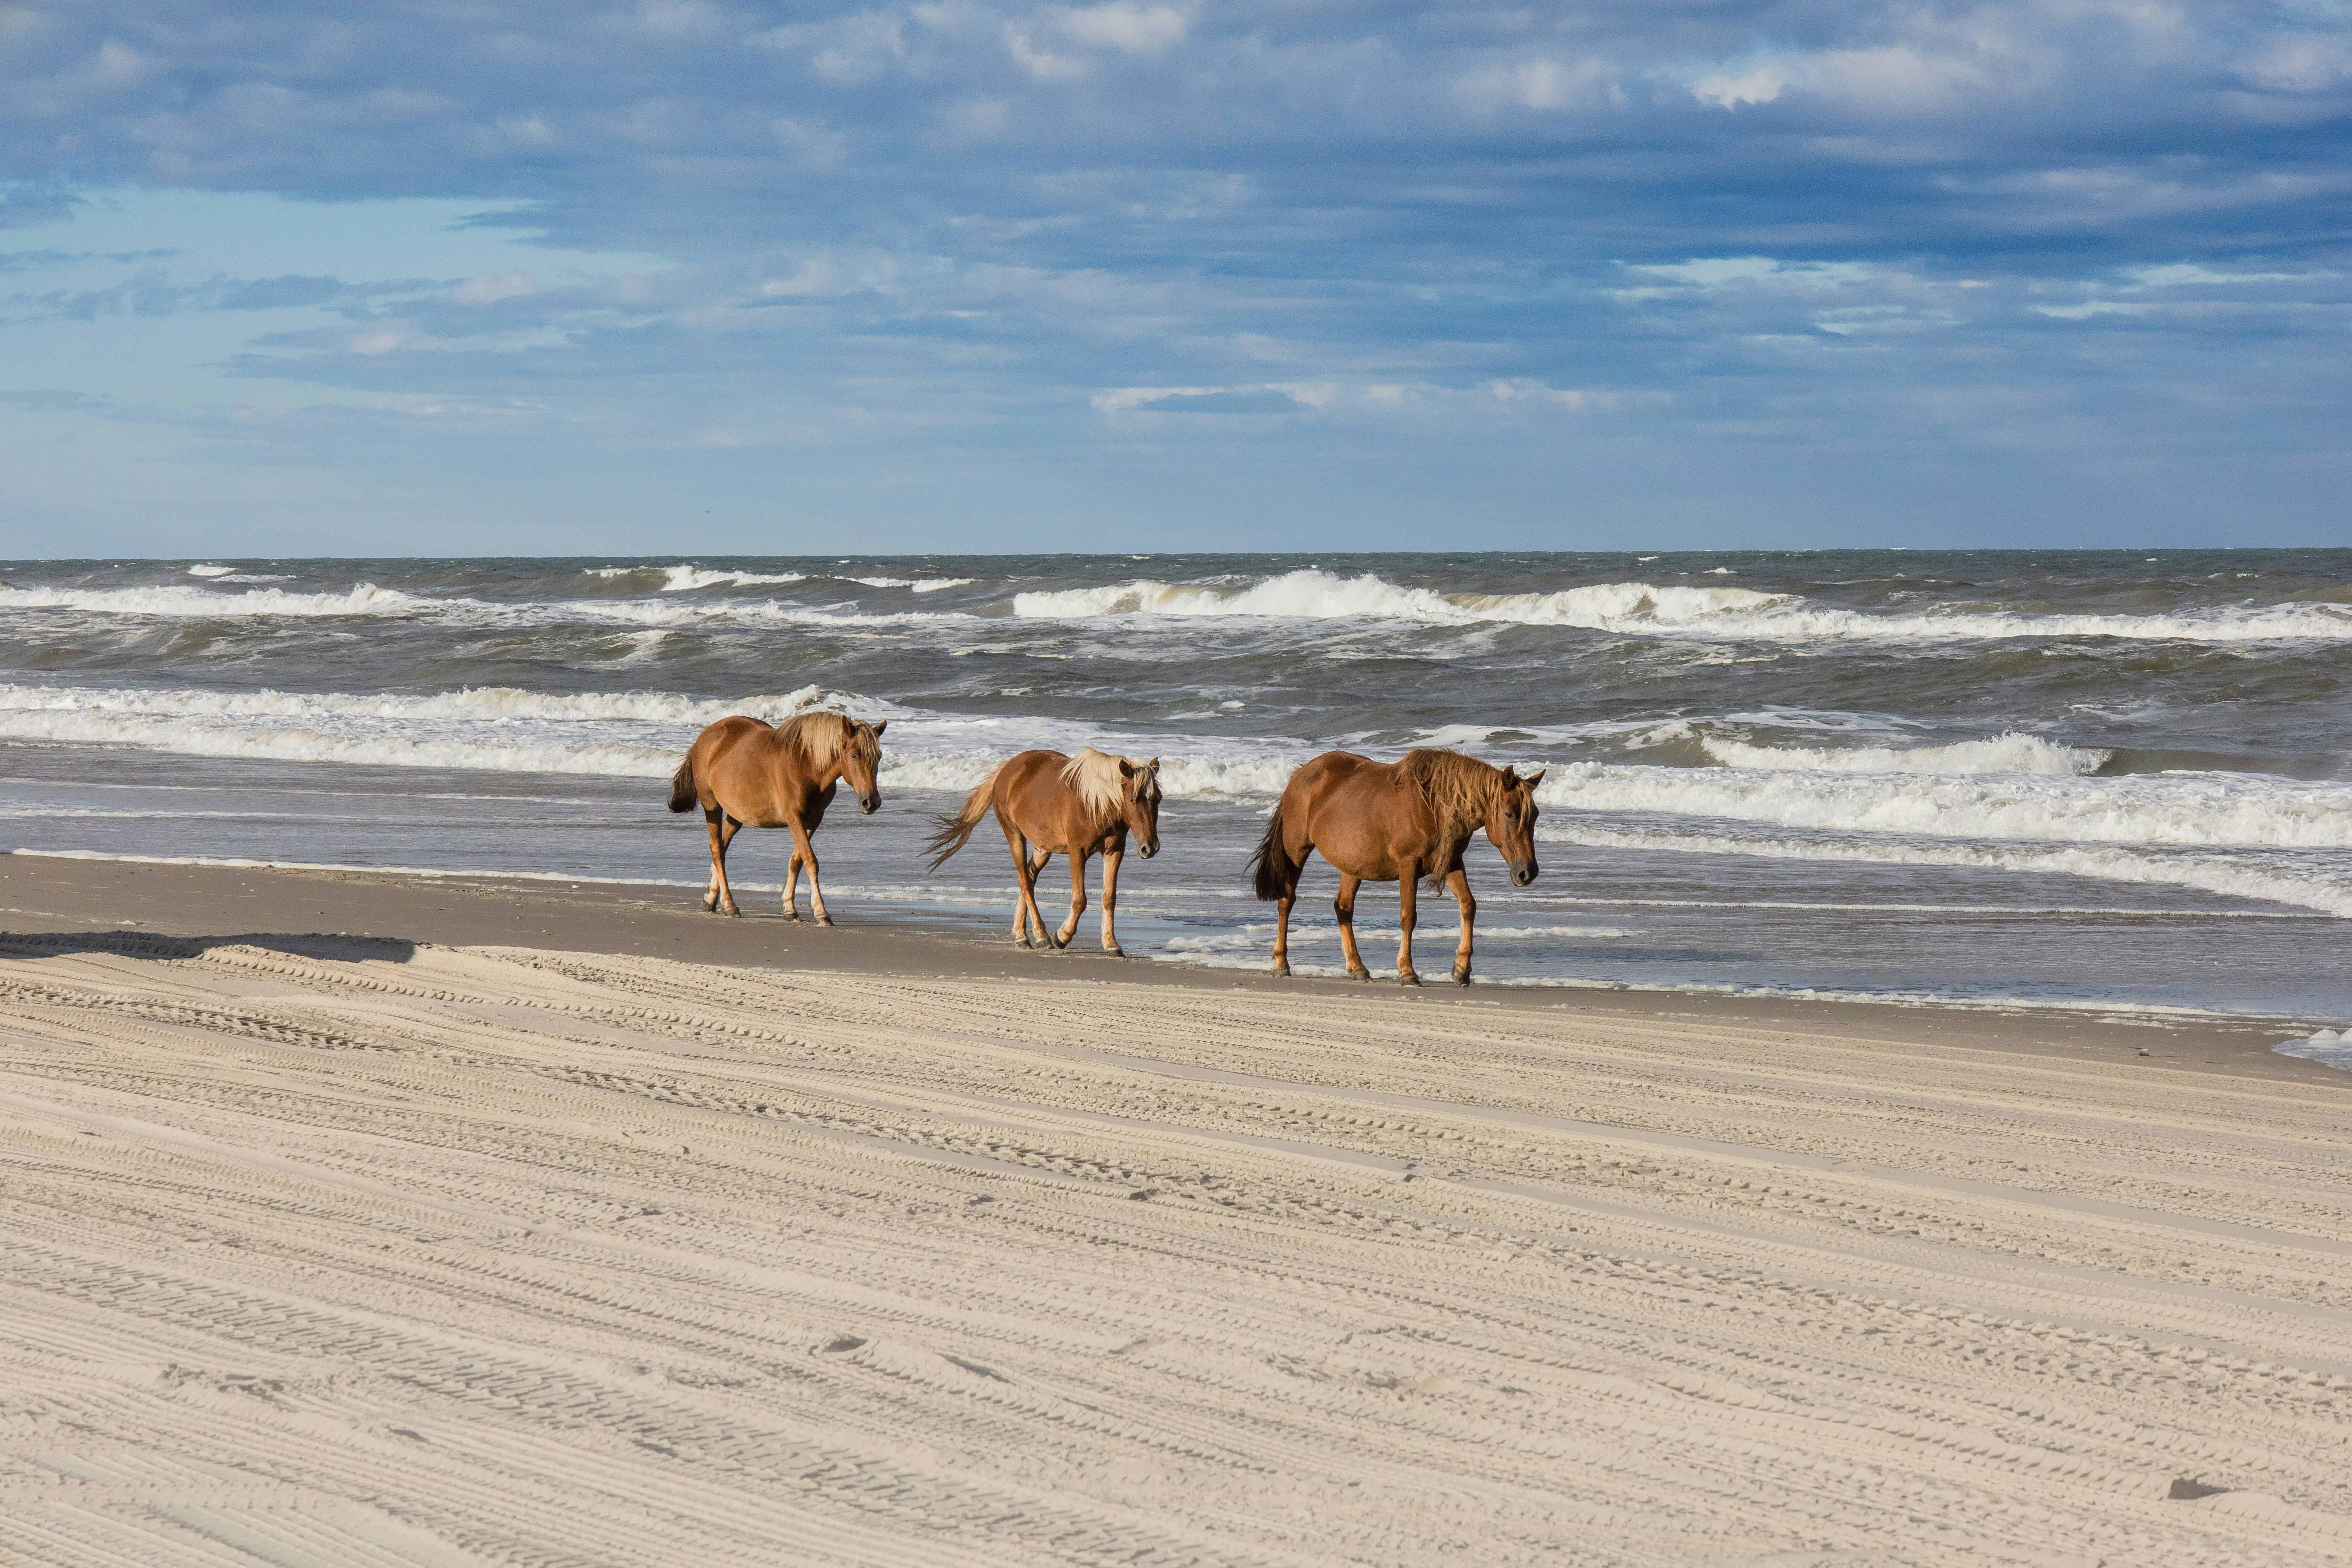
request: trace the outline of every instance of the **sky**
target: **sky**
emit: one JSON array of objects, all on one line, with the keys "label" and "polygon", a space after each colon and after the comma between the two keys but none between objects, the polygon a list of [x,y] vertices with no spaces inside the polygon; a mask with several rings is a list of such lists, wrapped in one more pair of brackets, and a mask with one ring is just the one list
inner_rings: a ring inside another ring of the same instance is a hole
[{"label": "sky", "polygon": [[1119,0],[1101,5],[625,3],[0,3],[0,557],[699,552],[2352,544],[2352,1],[2036,0],[2036,4],[1601,0],[1577,5]]}]

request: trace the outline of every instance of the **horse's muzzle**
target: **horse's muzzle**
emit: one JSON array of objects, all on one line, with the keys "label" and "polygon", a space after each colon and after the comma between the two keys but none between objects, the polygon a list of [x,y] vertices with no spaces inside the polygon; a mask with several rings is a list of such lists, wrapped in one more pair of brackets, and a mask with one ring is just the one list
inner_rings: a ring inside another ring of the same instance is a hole
[{"label": "horse's muzzle", "polygon": [[881,803],[878,792],[869,795],[859,795],[858,800],[859,809],[863,815],[872,815],[877,810]]},{"label": "horse's muzzle", "polygon": [[1148,859],[1154,858],[1159,852],[1159,847],[1157,843],[1150,843],[1138,845],[1139,851],[1142,858]]},{"label": "horse's muzzle", "polygon": [[1536,880],[1540,870],[1537,863],[1531,860],[1523,866],[1513,866],[1512,870],[1512,879],[1515,886],[1525,887]]}]

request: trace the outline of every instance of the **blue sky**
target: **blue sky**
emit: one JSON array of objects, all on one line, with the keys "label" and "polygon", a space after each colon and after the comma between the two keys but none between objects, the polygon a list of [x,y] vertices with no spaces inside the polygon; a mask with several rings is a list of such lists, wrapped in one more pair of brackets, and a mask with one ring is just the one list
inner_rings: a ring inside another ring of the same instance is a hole
[{"label": "blue sky", "polygon": [[2352,543],[2352,4],[2052,0],[2032,5],[1205,3],[825,5],[0,3],[0,555],[866,550]]}]

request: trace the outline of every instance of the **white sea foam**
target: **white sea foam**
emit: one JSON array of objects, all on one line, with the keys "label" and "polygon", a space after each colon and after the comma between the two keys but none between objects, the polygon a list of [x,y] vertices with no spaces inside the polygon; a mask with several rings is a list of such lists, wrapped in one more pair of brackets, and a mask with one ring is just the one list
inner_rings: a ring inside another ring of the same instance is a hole
[{"label": "white sea foam", "polygon": [[1779,641],[1864,640],[1897,642],[2039,637],[2092,637],[2226,642],[2352,638],[2352,609],[2323,603],[2245,606],[2199,616],[2032,615],[2020,613],[1874,614],[1817,605],[1800,596],[1725,586],[1663,585],[1634,582],[1587,585],[1551,593],[1481,595],[1397,585],[1369,574],[1349,579],[1308,567],[1238,587],[1174,584],[1148,578],[1103,586],[1015,595],[1014,613],[1024,618],[1084,618],[1117,616],[1401,619],[1439,626],[1496,622],[1566,626],[1628,634]]},{"label": "white sea foam", "polygon": [[707,571],[689,564],[678,564],[663,569],[665,577],[662,592],[677,593],[719,585],[776,585],[794,584],[807,580],[805,574],[795,573],[772,574]]},{"label": "white sea foam", "polygon": [[0,686],[0,738],[103,745],[129,745],[190,756],[454,770],[666,778],[695,732],[716,719],[745,711],[772,720],[814,708],[853,705],[861,712],[887,718],[887,706],[809,687],[790,694],[719,700],[657,693],[541,694],[498,687],[423,695],[81,689]]},{"label": "white sea foam", "polygon": [[[1232,930],[1170,937],[1161,945],[1168,952],[1191,954],[1244,951],[1269,952],[1276,926],[1271,922],[1252,922]],[[1615,927],[1570,925],[1519,926],[1478,924],[1475,928],[1475,942],[1541,940],[1619,941],[1639,934],[1633,931]],[[1416,928],[1416,942],[1458,934],[1458,921],[1449,904],[1425,902]],[[1289,942],[1338,945],[1339,939],[1339,927],[1294,920],[1289,931]],[[1378,926],[1360,919],[1355,929],[1360,945],[1397,943],[1400,928]]]},{"label": "white sea foam", "polygon": [[2096,779],[2019,773],[1954,775],[1656,767],[1575,762],[1551,769],[1538,795],[1546,808],[1698,816],[1851,833],[1885,833],[1999,840],[2095,842],[2146,846],[2352,849],[2352,785],[2278,779],[2264,775],[2191,772]]},{"label": "white sea foam", "polygon": [[669,601],[629,600],[573,602],[530,607],[530,619],[607,621],[646,626],[673,626],[716,622],[738,622],[838,627],[875,627],[966,621],[974,617],[956,612],[898,612],[877,614],[819,610],[766,601],[710,599]]},{"label": "white sea foam", "polygon": [[[1169,750],[1074,722],[1036,717],[943,715],[811,685],[788,693],[712,700],[662,692],[536,693],[511,688],[477,688],[431,694],[249,692],[0,685],[0,739],[136,747],[193,756],[468,770],[666,778],[700,728],[737,712],[774,721],[814,708],[893,721],[886,741],[882,781],[892,787],[961,792],[980,784],[1008,754],[1040,745],[1072,752],[1090,743],[1139,755]],[[1160,782],[1171,797],[1213,800],[1277,793],[1298,758],[1210,742],[1194,755],[1164,757]]]},{"label": "white sea foam", "polygon": [[1801,840],[1689,831],[1608,827],[1591,824],[1545,822],[1537,834],[1545,842],[1685,854],[1748,856],[1780,859],[1947,867],[2081,877],[2113,881],[2187,888],[2215,894],[2279,902],[2338,917],[2352,917],[2352,882],[2294,869],[2216,856],[2155,854],[2105,845],[2051,847],[1958,843],[1928,844],[1861,836]]},{"label": "white sea foam", "polygon": [[2321,1029],[2310,1036],[2280,1043],[2273,1047],[2273,1053],[2315,1062],[2321,1065],[2343,1070],[2352,1070],[2352,1029],[2339,1031]]},{"label": "white sea foam", "polygon": [[1990,739],[1915,748],[1861,747],[1853,748],[1769,747],[1714,736],[1701,737],[1699,745],[1715,761],[1726,766],[1743,769],[1867,773],[1977,774],[2014,773],[2063,776],[2085,775],[2095,772],[2112,754],[2105,751],[2064,746],[2040,737],[2011,732]]},{"label": "white sea foam", "polygon": [[369,616],[404,617],[456,604],[472,605],[478,602],[430,600],[362,582],[343,594],[295,593],[271,588],[253,588],[236,595],[177,584],[115,589],[0,587],[0,610],[71,609],[93,613],[184,618]]},{"label": "white sea foam", "polygon": [[301,719],[323,721],[362,719],[416,721],[459,720],[488,723],[526,720],[573,723],[607,721],[698,726],[738,712],[772,719],[822,707],[856,706],[859,710],[887,706],[810,685],[793,692],[713,700],[659,692],[547,694],[504,687],[470,688],[434,694],[298,693],[272,690],[226,692],[184,689],[119,689],[0,685],[0,724],[16,713],[67,712],[94,715]]},{"label": "white sea foam", "polygon": [[226,565],[208,563],[196,563],[188,568],[188,574],[201,578],[215,578],[226,576],[234,572],[235,568]]},{"label": "white sea foam", "polygon": [[839,580],[876,588],[906,588],[916,594],[924,594],[971,584],[976,578],[940,578],[912,579],[884,577],[847,577]]}]

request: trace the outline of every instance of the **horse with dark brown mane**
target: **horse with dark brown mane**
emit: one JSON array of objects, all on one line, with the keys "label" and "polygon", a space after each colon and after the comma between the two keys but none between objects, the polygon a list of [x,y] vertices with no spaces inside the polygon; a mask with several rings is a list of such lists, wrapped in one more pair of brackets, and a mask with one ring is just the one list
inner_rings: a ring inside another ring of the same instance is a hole
[{"label": "horse with dark brown mane", "polygon": [[810,712],[772,726],[746,715],[724,718],[702,731],[673,777],[668,806],[674,814],[701,808],[709,833],[711,871],[701,907],[740,916],[728,882],[724,858],[734,836],[743,826],[791,828],[794,845],[782,897],[784,918],[798,921],[797,886],[803,864],[808,871],[814,920],[833,925],[823,899],[812,838],[843,779],[848,779],[863,813],[871,815],[881,804],[876,779],[886,721],[869,724],[838,712]]},{"label": "horse with dark brown mane", "polygon": [[1452,975],[1458,984],[1470,983],[1475,909],[1462,858],[1471,837],[1481,827],[1509,866],[1514,885],[1525,887],[1539,874],[1532,835],[1538,813],[1533,795],[1543,772],[1525,777],[1449,750],[1419,749],[1387,765],[1345,752],[1326,752],[1294,772],[1251,862],[1258,898],[1278,903],[1272,973],[1288,975],[1287,926],[1307,856],[1318,849],[1341,875],[1335,910],[1349,974],[1369,980],[1355,941],[1352,918],[1358,887],[1364,880],[1400,883],[1399,981],[1420,984],[1412,956],[1418,881],[1426,877],[1433,891],[1450,884],[1460,910],[1461,934]]},{"label": "horse with dark brown mane", "polygon": [[[1050,749],[1027,751],[1006,761],[970,794],[961,809],[935,817],[939,828],[927,843],[934,872],[961,847],[992,809],[1004,831],[1013,863],[1018,891],[1013,938],[1025,949],[1032,920],[1038,941],[1066,949],[1086,908],[1085,869],[1087,858],[1099,852],[1103,858],[1102,947],[1111,955],[1125,956],[1113,931],[1118,868],[1130,832],[1146,859],[1159,851],[1158,816],[1163,795],[1158,782],[1159,763],[1110,755],[1087,748],[1073,758]],[[1034,880],[1056,852],[1068,857],[1073,890],[1067,919],[1050,939],[1035,901]]]}]

